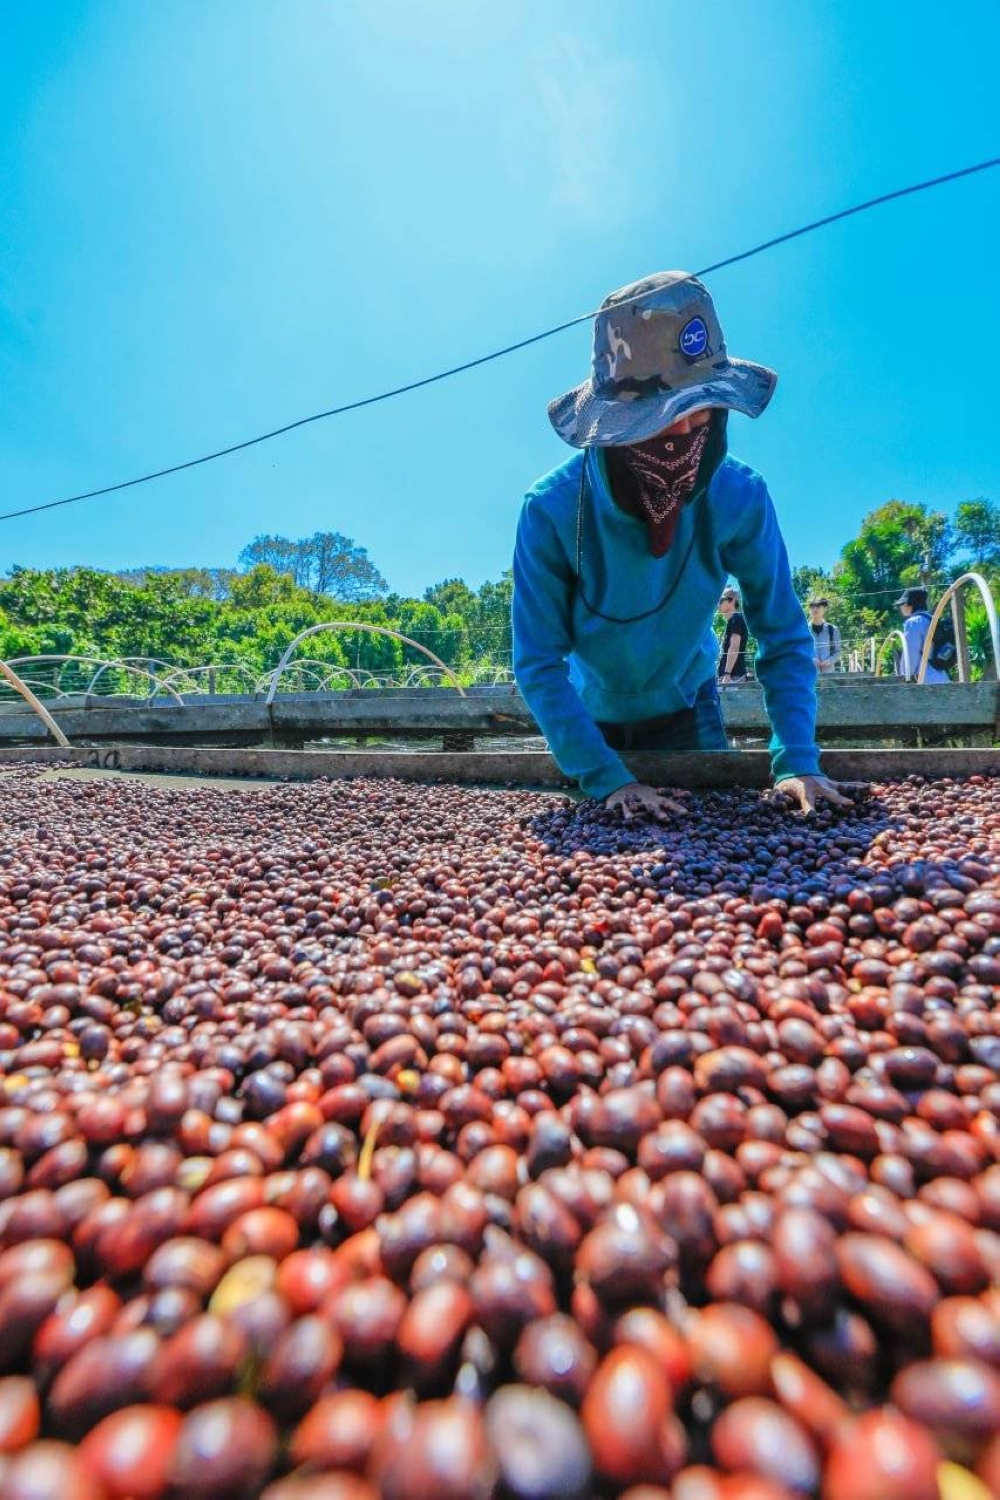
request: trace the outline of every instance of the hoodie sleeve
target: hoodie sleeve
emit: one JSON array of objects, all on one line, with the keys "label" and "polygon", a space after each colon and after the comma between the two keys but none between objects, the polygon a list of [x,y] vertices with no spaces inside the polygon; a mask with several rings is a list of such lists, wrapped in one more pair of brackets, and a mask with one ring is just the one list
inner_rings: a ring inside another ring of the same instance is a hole
[{"label": "hoodie sleeve", "polygon": [[721,550],[722,563],[740,583],[747,621],[758,643],[756,671],[763,688],[765,706],[772,728],[770,747],[775,781],[795,776],[820,774],[819,750],[815,738],[816,704],[816,675],[810,631],[794,591],[787,554],[771,498],[762,479],[748,493],[734,533]]},{"label": "hoodie sleeve", "polygon": [[585,795],[601,799],[635,779],[616,753],[608,746],[570,680],[567,658],[572,650],[571,618],[574,576],[551,521],[529,495],[523,506],[517,529],[513,569],[514,583],[512,608],[514,677],[562,772],[578,781]]}]

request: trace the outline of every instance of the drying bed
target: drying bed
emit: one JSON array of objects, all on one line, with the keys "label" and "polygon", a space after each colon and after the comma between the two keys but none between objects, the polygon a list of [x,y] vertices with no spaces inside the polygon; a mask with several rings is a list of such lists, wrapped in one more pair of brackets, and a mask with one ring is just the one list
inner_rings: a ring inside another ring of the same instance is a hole
[{"label": "drying bed", "polygon": [[558,795],[358,779],[233,790],[161,787],[124,778],[56,780],[28,764],[4,772],[0,887],[0,1496],[329,1499],[626,1496],[631,1500],[975,1500],[1000,1490],[999,785],[987,777],[887,783],[856,792],[851,810],[804,819],[750,789],[693,794],[669,826],[626,825]]}]

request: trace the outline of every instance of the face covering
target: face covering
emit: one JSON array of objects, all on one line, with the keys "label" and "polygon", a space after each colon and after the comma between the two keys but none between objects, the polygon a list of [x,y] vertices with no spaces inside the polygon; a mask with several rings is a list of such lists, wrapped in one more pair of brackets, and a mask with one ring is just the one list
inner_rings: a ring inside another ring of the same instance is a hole
[{"label": "face covering", "polygon": [[660,435],[643,443],[609,450],[613,456],[612,465],[618,476],[615,495],[629,511],[647,522],[650,550],[654,556],[662,556],[669,550],[683,504],[694,488],[711,427],[710,423],[693,429],[690,433],[671,436]]}]

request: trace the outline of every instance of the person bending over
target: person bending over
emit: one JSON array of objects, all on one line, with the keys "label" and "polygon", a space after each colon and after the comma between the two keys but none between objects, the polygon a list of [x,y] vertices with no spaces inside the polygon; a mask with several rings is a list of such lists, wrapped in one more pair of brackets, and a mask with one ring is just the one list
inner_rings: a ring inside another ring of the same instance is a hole
[{"label": "person bending over", "polygon": [[848,800],[821,771],[815,736],[815,670],[812,639],[796,597],[775,510],[763,478],[727,453],[728,412],[760,416],[777,382],[771,369],[729,357],[710,293],[696,277],[676,271],[655,274],[609,294],[595,317],[592,376],[548,407],[557,434],[579,452],[536,483],[524,499],[516,532],[512,613],[515,678],[562,771],[578,781],[584,793],[632,815],[663,817],[681,810],[676,802],[637,781],[621,760],[620,750],[726,750],[716,674],[717,640],[711,628],[721,591],[730,575],[738,581],[749,626],[758,642],[756,668],[772,729],[773,778],[803,811]]}]

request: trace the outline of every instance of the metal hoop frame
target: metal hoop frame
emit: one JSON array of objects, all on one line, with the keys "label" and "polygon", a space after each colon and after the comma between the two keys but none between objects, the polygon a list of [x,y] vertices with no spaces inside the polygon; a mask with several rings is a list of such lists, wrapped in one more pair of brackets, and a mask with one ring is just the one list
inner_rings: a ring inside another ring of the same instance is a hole
[{"label": "metal hoop frame", "polygon": [[879,646],[874,656],[874,669],[876,676],[887,648],[891,643],[898,643],[902,655],[905,673],[908,679],[910,675],[910,660],[908,647],[902,630],[893,630],[888,633]]},{"label": "metal hoop frame", "polygon": [[[925,639],[917,676],[918,683],[923,683],[932,652],[934,635],[946,606],[951,603],[957,638],[960,618],[956,601],[962,588],[967,585],[974,585],[979,591],[984,603],[988,620],[995,672],[1000,676],[1000,626],[994,601],[986,580],[978,573],[970,571],[962,575],[947,587],[932,615]],[[960,652],[959,663],[960,681],[965,681],[963,660]]]},{"label": "metal hoop frame", "polygon": [[47,709],[7,662],[0,661],[0,673],[30,706],[62,748],[66,749],[70,748],[70,742]]},{"label": "metal hoop frame", "polygon": [[197,684],[198,678],[213,673],[234,672],[240,674],[252,684],[250,692],[257,692],[257,679],[252,669],[246,663],[236,662],[215,662],[193,667],[175,667],[164,676],[151,697],[155,698],[161,687],[169,688],[176,679],[186,677]]},{"label": "metal hoop frame", "polygon": [[[57,675],[56,690],[63,696],[69,696],[61,688],[59,684],[64,666],[71,662],[98,668],[91,678],[84,692],[88,697],[91,693],[94,685],[105,671],[115,668],[144,677],[155,685],[161,681],[156,675],[143,668],[131,664],[136,658],[113,659],[107,660],[99,658],[69,654],[41,654],[11,658],[6,665],[11,666],[40,663],[61,663],[60,669]],[[184,702],[172,688],[167,689],[180,705]]]},{"label": "metal hoop frame", "polygon": [[298,644],[309,637],[330,630],[359,630],[395,639],[420,651],[442,672],[453,681],[460,695],[467,696],[456,674],[428,648],[416,641],[392,629],[364,622],[348,621],[327,621],[309,627],[297,635],[286,649],[272,677],[266,700],[268,707],[273,703],[278,684]]},{"label": "metal hoop frame", "polygon": [[[155,684],[159,682],[159,676],[148,669],[154,666],[169,668],[170,664],[155,658],[124,657],[104,661],[98,658],[91,659],[101,663],[90,681],[85,691],[88,696],[93,692],[96,684],[107,671],[117,668],[143,676]],[[146,667],[133,664],[145,661]]]},{"label": "metal hoop frame", "polygon": [[[306,657],[297,660],[290,665],[296,670],[309,670],[318,680],[318,685],[308,691],[322,691],[327,689],[329,683],[339,676],[347,676],[353,688],[358,689],[369,685],[373,675],[361,670],[319,659]],[[255,693],[266,691],[274,680],[279,669],[275,668],[258,679],[255,686]]]}]

